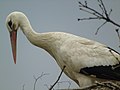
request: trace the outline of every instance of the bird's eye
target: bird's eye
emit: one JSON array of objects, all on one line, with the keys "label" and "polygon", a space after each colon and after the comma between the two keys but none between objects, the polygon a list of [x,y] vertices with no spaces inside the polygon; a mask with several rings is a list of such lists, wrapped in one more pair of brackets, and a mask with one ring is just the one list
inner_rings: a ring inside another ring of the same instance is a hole
[{"label": "bird's eye", "polygon": [[9,26],[12,30],[12,22],[11,19],[8,23]]}]

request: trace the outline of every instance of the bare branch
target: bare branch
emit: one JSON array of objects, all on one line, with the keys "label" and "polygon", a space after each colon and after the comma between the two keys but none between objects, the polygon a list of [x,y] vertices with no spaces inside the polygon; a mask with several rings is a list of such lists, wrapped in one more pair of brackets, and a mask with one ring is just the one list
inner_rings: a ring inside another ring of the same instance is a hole
[{"label": "bare branch", "polygon": [[84,20],[89,20],[94,19],[98,19],[98,17],[91,17],[87,18],[80,18],[82,19],[78,18],[78,22],[80,19],[81,21]]},{"label": "bare branch", "polygon": [[23,84],[22,89],[23,90],[24,90],[25,84]]},{"label": "bare branch", "polygon": [[[80,6],[79,4],[80,8],[83,8],[79,10],[83,10],[83,12],[86,8],[86,11],[89,11],[90,14],[101,17],[104,16],[96,10],[83,4],[84,3],[79,2]],[[84,7],[85,9],[83,9]]]},{"label": "bare branch", "polygon": [[33,76],[35,80],[34,85],[34,86],[33,90],[35,90],[37,81],[43,77],[43,76],[48,75],[50,74],[46,73],[43,73],[42,71],[42,74],[38,77],[37,78],[34,76]]},{"label": "bare branch", "polygon": [[112,51],[113,51],[120,55],[120,53],[117,51],[109,47],[106,48],[108,48]]},{"label": "bare branch", "polygon": [[110,15],[112,11],[112,8],[109,12],[108,16],[110,16]]},{"label": "bare branch", "polygon": [[63,68],[58,78],[55,82],[50,88],[49,90],[52,90],[55,85],[57,84],[61,77],[63,72],[64,72],[64,70],[66,66],[63,66]]},{"label": "bare branch", "polygon": [[87,6],[87,1],[85,1],[85,6]]},{"label": "bare branch", "polygon": [[70,89],[71,83],[70,81],[63,81],[56,83],[58,84],[58,88],[59,88],[59,84],[68,83],[68,88],[66,89]]},{"label": "bare branch", "polygon": [[80,8],[80,10],[88,13],[97,17],[98,17],[100,16],[95,13],[90,11],[83,8]]},{"label": "bare branch", "polygon": [[[119,29],[116,29],[117,34],[119,41],[120,44],[120,38]],[[119,45],[119,47],[120,47],[120,46]]]},{"label": "bare branch", "polygon": [[99,0],[101,4],[101,5],[103,8],[104,12],[106,16],[106,18],[110,19],[109,18],[109,17],[106,9],[104,4],[102,0]]},{"label": "bare branch", "polygon": [[43,85],[46,86],[48,90],[49,90],[49,86],[46,84]]},{"label": "bare branch", "polygon": [[100,2],[99,5],[99,6],[102,11],[102,16],[105,12]]},{"label": "bare branch", "polygon": [[97,19],[95,20],[99,19],[98,20],[102,19],[106,21],[99,27],[98,28],[95,34],[97,34],[100,28],[106,24],[107,22],[111,23],[116,26],[119,27],[120,27],[120,24],[117,23],[112,20],[111,21],[110,15],[112,11],[112,10],[111,8],[109,12],[108,13],[105,6],[102,0],[97,0],[99,4],[98,3],[99,8],[103,11],[101,12],[100,12],[96,10],[93,8],[92,8],[89,6],[88,5],[87,1],[85,1],[85,4],[81,3],[79,0],[78,4],[79,3],[80,10],[88,13],[96,17],[91,17],[78,19],[78,21],[83,20],[90,20],[95,19],[93,20]]},{"label": "bare branch", "polygon": [[117,56],[115,56],[113,52],[115,52],[119,54],[120,56],[119,52],[118,52],[115,50],[109,47],[108,47],[110,52],[113,56],[119,63],[115,65],[112,66],[112,69],[116,69],[116,68],[120,67],[120,62]]},{"label": "bare branch", "polygon": [[115,53],[119,53],[113,49],[109,47],[108,47],[110,52],[119,63],[119,61],[118,57],[116,57],[112,51],[117,52]]},{"label": "bare branch", "polygon": [[95,35],[97,35],[99,30],[100,30],[101,26],[102,28],[104,24],[105,25],[107,22],[106,20],[103,24],[98,27],[96,33],[95,31]]}]

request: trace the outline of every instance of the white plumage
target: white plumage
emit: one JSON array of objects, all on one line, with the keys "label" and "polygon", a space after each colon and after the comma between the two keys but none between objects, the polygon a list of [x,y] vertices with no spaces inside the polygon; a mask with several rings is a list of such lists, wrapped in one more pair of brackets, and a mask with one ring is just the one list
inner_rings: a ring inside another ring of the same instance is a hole
[{"label": "white plumage", "polygon": [[84,38],[71,34],[62,32],[52,32],[42,33],[38,33],[34,31],[33,30],[28,19],[27,18],[23,13],[19,12],[11,12],[13,13],[9,14],[6,20],[6,24],[8,29],[10,33],[12,49],[13,53],[14,62],[16,63],[16,34],[19,27],[21,27],[20,28],[31,43],[37,46],[46,50],[56,61],[62,70],[63,66],[66,66],[65,71],[64,69],[65,74],[71,78],[73,80],[82,88],[89,86],[90,86],[96,82],[94,81],[104,81],[109,80],[114,82],[119,81],[120,81],[120,66],[119,68],[120,57],[119,53],[112,49],[98,42],[94,41]]}]

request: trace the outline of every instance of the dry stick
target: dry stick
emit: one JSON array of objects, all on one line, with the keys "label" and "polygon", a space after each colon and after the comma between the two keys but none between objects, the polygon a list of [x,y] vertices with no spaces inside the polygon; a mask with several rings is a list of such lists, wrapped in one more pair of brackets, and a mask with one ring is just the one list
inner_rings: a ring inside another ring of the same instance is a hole
[{"label": "dry stick", "polygon": [[59,84],[62,83],[68,83],[68,89],[70,89],[71,83],[70,81],[60,81],[62,82],[58,82],[58,87],[59,89]]},{"label": "dry stick", "polygon": [[43,73],[42,71],[42,74],[38,77],[37,78],[34,76],[33,76],[35,80],[34,85],[34,86],[33,90],[35,90],[37,81],[43,77],[43,76],[48,75],[50,74],[46,73]]},{"label": "dry stick", "polygon": [[[118,36],[119,42],[120,44],[120,38],[119,29],[116,29],[117,34]],[[119,45],[119,47],[120,47],[120,46]]]},{"label": "dry stick", "polygon": [[[103,24],[98,27],[95,33],[95,35],[97,35],[99,30],[100,30],[100,28],[104,26],[108,21],[105,21]],[[111,9],[108,15],[109,17],[112,11],[112,9]]]},{"label": "dry stick", "polygon": [[104,23],[98,27],[96,32],[95,33],[96,36],[101,27],[103,27],[103,25],[104,25],[108,22],[106,20]]},{"label": "dry stick", "polygon": [[[110,49],[109,51],[110,51],[110,53],[113,55],[113,57],[119,62],[119,64],[115,65],[112,66],[112,69],[116,69],[117,68],[120,67],[120,62],[117,56],[117,58],[114,54],[113,52],[115,52],[118,53],[120,55],[120,53],[109,47],[108,47]],[[112,52],[112,51],[114,51]]]},{"label": "dry stick", "polygon": [[[105,12],[102,5],[101,4],[100,2],[99,6],[102,11],[102,16]],[[98,0],[98,2],[99,2],[99,1]]]},{"label": "dry stick", "polygon": [[[105,22],[99,27],[101,27],[106,24],[107,21],[108,23],[109,22],[118,27],[120,27],[120,24],[117,23],[110,19],[110,15],[112,11],[112,8],[108,14],[105,6],[102,0],[98,0],[99,4],[100,2],[99,6],[102,11],[102,14],[96,10],[88,6],[86,5],[88,4],[84,4],[80,2],[79,1],[80,6],[79,4],[80,10],[81,10],[90,14],[94,16],[95,16],[97,17],[92,19],[101,19],[105,20],[106,22]],[[93,18],[89,17],[91,18],[86,18],[78,19],[78,21],[81,20],[90,20]],[[98,31],[100,29],[97,29],[97,33]],[[87,3],[86,0],[85,3]]]},{"label": "dry stick", "polygon": [[[118,54],[120,55],[120,53],[119,52],[111,48],[111,47],[107,47],[112,55],[116,58],[116,60],[118,60],[119,63],[119,59],[116,57],[113,52],[117,53]],[[112,51],[113,51],[113,52]]]},{"label": "dry stick", "polygon": [[24,90],[25,84],[23,84],[23,86],[22,90]]},{"label": "dry stick", "polygon": [[63,66],[63,68],[58,78],[55,82],[50,88],[49,90],[52,90],[55,85],[57,84],[61,77],[64,70],[66,66]]},{"label": "dry stick", "polygon": [[[82,5],[80,7],[82,7],[88,9],[85,11],[90,10],[90,11],[88,11],[88,13],[90,12],[90,14],[95,15],[95,16],[103,17],[103,15],[94,9],[83,4],[80,1],[79,4]],[[80,10],[82,10],[81,8]],[[91,13],[90,11],[92,11]],[[84,10],[84,9],[83,10]],[[93,13],[94,12],[94,13]]]},{"label": "dry stick", "polygon": [[109,16],[105,7],[105,5],[104,5],[102,0],[100,0],[100,2],[103,8],[104,12],[106,16],[106,18],[110,19],[109,18]]},{"label": "dry stick", "polygon": [[108,16],[110,16],[110,15],[112,11],[112,9],[110,9]]},{"label": "dry stick", "polygon": [[96,19],[98,19],[98,17],[91,17],[87,18],[84,18],[78,19],[78,21],[81,20],[81,21],[84,20]]},{"label": "dry stick", "polygon": [[48,90],[49,90],[49,86],[46,84],[43,85],[46,86]]}]

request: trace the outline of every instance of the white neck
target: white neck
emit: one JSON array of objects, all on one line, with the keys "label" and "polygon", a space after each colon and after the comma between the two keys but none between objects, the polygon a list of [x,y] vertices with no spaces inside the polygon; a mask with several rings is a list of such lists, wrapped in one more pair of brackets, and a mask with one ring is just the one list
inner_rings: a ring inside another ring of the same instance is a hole
[{"label": "white neck", "polygon": [[51,33],[38,33],[33,30],[30,23],[28,19],[25,15],[21,15],[21,17],[19,21],[19,24],[21,29],[30,42],[33,44],[46,50],[49,52],[50,51],[49,48],[50,50],[52,46],[51,43],[53,44],[53,42],[54,42],[56,38],[52,37],[53,34]]},{"label": "white neck", "polygon": [[31,26],[31,25],[28,19],[25,15],[21,15],[19,22],[20,27],[23,32],[30,42],[32,39],[33,37],[34,39],[34,36],[38,33],[35,32]]}]

